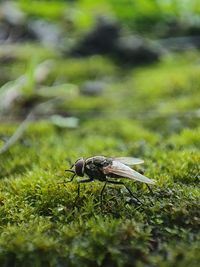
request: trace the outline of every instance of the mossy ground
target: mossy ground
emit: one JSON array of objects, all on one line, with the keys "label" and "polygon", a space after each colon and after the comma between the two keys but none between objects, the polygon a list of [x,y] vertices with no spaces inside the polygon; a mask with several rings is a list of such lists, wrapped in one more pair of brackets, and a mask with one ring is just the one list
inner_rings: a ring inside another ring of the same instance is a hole
[{"label": "mossy ground", "polygon": [[[193,266],[198,266],[199,230],[199,177],[200,145],[199,141],[200,131],[197,111],[199,95],[199,66],[194,59],[194,54],[187,54],[181,57],[175,55],[173,59],[167,57],[160,63],[153,66],[126,72],[126,76],[119,74],[124,71],[111,64],[103,68],[105,59],[98,57],[88,65],[88,61],[78,60],[70,63],[80,66],[75,78],[73,71],[66,69],[69,81],[74,83],[76,78],[80,83],[87,77],[92,77],[94,69],[99,69],[102,78],[108,74],[113,77],[104,95],[96,97],[78,96],[63,104],[67,111],[75,112],[80,118],[80,126],[75,129],[60,128],[45,120],[32,123],[19,141],[5,153],[1,157],[0,206],[0,225],[1,229],[0,248],[0,261],[2,266]],[[81,186],[81,193],[77,201],[77,181],[65,185],[61,183],[69,177],[65,170],[69,165],[67,159],[73,161],[82,156],[100,155],[111,156],[135,156],[145,159],[143,170],[147,176],[157,180],[156,185],[152,187],[152,195],[145,185],[126,181],[129,186],[144,204],[136,207],[125,189],[118,186],[110,186],[106,189],[102,210],[100,204],[100,193],[103,183],[95,182]],[[2,123],[0,129],[2,140],[6,140],[15,131],[17,124]],[[58,61],[57,66],[62,63]]]},{"label": "mossy ground", "polygon": [[[18,86],[18,77],[25,74],[28,78],[21,91],[23,95],[22,99],[14,108],[9,118],[14,118],[11,123],[5,115],[0,122],[0,143],[1,147],[15,131],[20,123],[19,119],[29,112],[28,104],[35,105],[49,98],[61,97],[63,101],[54,107],[54,113],[77,117],[79,121],[78,127],[65,127],[54,122],[48,114],[31,123],[19,140],[4,153],[0,155],[0,266],[10,267],[45,266],[60,267],[71,266],[90,267],[95,266],[120,267],[125,266],[198,267],[200,260],[199,248],[200,244],[200,209],[199,205],[200,195],[199,183],[200,173],[200,125],[199,121],[200,75],[199,52],[193,50],[180,54],[166,53],[158,64],[134,68],[126,68],[115,63],[108,57],[94,56],[87,58],[69,58],[35,43],[3,45],[0,50],[1,86],[11,81]],[[151,187],[153,194],[149,191],[146,185],[128,180],[123,180],[144,204],[136,207],[127,191],[120,186],[107,186],[104,196],[103,206],[100,205],[100,194],[103,184],[96,182],[81,185],[80,196],[77,200],[77,182],[62,184],[70,175],[64,171],[70,166],[69,160],[74,161],[79,158],[95,155],[116,156],[132,156],[144,159],[146,164],[139,167],[147,176],[156,180],[156,185]],[[141,1],[136,5],[134,16],[118,2],[101,0],[104,10],[110,11],[110,2],[114,7],[113,12],[125,25],[130,24],[148,35],[149,27],[160,20],[163,22],[168,14],[176,17],[179,13],[181,19],[185,9],[180,1],[164,3]],[[19,5],[32,17],[37,16],[64,23],[60,18],[63,13],[63,6],[70,5],[68,12],[74,11],[73,22],[78,33],[92,24],[92,18],[88,10],[98,8],[98,4],[85,0],[71,6],[70,2],[58,1],[32,1],[18,1]],[[97,96],[80,95],[79,88],[87,81],[100,81],[105,84],[104,91]],[[39,85],[34,79],[34,72],[38,65],[50,59],[52,64],[47,78]],[[192,0],[189,11],[199,12],[197,1]],[[11,59],[5,64],[3,60],[7,57]],[[7,87],[2,87],[0,94]]]}]

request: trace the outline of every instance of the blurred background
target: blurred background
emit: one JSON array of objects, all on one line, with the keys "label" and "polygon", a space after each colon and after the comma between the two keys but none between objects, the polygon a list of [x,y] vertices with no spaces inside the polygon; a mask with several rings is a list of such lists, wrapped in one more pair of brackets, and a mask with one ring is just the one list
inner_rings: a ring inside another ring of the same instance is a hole
[{"label": "blurred background", "polygon": [[[66,1],[24,0],[0,1],[0,230],[0,266],[8,267],[47,266],[67,267],[74,266],[88,267],[92,266],[129,266],[194,267],[199,266],[199,201],[200,121],[200,0],[70,0]],[[64,182],[70,178],[70,174],[64,171],[70,167],[70,163],[81,157],[88,157],[93,155],[118,156],[133,156],[146,160],[144,165],[135,166],[136,170],[155,180],[156,184],[150,193],[145,184],[124,181],[144,205],[135,206],[135,202],[123,188],[116,186],[107,186],[103,198],[103,210],[100,204],[102,186],[101,182],[89,183],[81,186],[80,195],[77,199],[77,180],[64,186]]]},{"label": "blurred background", "polygon": [[200,2],[196,0],[123,0],[103,0],[95,1],[89,0],[47,1],[29,1],[1,1],[0,6],[0,122],[20,122],[26,119],[41,120],[47,120],[58,127],[65,128],[78,128],[81,121],[95,119],[101,117],[107,120],[129,118],[137,120],[144,126],[160,132],[175,132],[185,127],[193,127],[197,125],[199,119],[200,63],[199,57],[200,39]]}]

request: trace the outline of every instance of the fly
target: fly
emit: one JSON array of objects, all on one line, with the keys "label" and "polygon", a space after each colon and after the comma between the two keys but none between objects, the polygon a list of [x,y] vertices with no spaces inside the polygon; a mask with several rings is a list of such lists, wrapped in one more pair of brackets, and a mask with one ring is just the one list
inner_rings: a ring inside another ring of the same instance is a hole
[{"label": "fly", "polygon": [[[118,181],[117,179],[122,179],[126,178],[147,184],[148,188],[150,189],[148,185],[151,184],[155,184],[155,181],[149,178],[130,168],[130,166],[144,163],[144,161],[140,159],[131,157],[113,157],[95,156],[84,159],[83,157],[79,159],[72,165],[71,169],[65,171],[71,172],[72,176],[68,182],[72,182],[75,176],[83,177],[86,174],[88,178],[79,181],[79,186],[81,182],[82,183],[92,182],[92,181],[96,180],[104,182],[104,185],[101,191],[101,202],[102,204],[102,199],[105,188],[108,183],[112,184],[123,185],[128,190],[129,194],[133,197],[136,204],[143,204],[122,181]],[[80,189],[80,185],[78,188],[78,196]]]}]

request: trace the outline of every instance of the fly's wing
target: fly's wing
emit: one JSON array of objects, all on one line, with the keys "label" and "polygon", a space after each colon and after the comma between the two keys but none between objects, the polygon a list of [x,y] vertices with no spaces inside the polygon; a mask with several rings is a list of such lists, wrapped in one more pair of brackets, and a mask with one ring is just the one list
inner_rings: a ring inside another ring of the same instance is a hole
[{"label": "fly's wing", "polygon": [[135,165],[144,163],[145,162],[141,159],[132,157],[114,157],[116,158],[112,158],[112,160],[121,162],[122,163],[128,165]]},{"label": "fly's wing", "polygon": [[149,184],[154,184],[155,182],[154,180],[150,179],[139,173],[129,167],[118,161],[112,161],[112,164],[108,166],[103,168],[104,175],[105,174],[111,177],[112,177],[112,174],[116,175],[122,178],[127,178],[138,181]]}]

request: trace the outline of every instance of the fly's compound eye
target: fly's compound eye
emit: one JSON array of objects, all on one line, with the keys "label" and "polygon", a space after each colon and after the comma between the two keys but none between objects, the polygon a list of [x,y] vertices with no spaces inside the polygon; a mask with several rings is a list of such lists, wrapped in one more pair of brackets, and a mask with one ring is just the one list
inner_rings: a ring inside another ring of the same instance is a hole
[{"label": "fly's compound eye", "polygon": [[79,159],[75,164],[75,171],[78,176],[83,177],[84,175],[84,162],[85,162],[83,158]]}]

